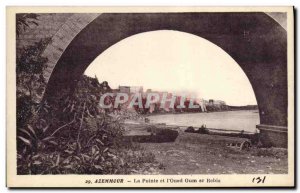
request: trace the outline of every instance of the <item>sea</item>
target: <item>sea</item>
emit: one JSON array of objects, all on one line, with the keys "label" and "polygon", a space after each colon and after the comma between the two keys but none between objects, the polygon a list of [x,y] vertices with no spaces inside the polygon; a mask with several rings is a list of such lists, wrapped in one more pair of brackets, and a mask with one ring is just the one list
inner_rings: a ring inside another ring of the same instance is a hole
[{"label": "sea", "polygon": [[205,113],[207,112],[199,113],[192,113],[170,114],[162,114],[147,116],[151,123],[164,123],[168,125],[172,125],[181,126],[185,127],[192,126],[196,128],[204,125],[208,128],[219,129],[229,130],[244,131],[253,133],[257,131],[256,127],[260,122],[258,110],[242,110],[238,111],[233,111],[213,112]]}]

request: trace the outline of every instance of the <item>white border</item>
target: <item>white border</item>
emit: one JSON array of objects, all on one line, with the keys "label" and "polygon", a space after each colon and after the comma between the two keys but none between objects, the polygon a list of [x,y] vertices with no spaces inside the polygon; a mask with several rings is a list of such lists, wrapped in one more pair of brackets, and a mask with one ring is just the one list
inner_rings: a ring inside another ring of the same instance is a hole
[{"label": "white border", "polygon": [[[11,0],[9,1],[0,1],[0,26],[3,27],[6,25],[5,14],[5,10],[6,6],[10,5],[15,5],[19,6],[23,5],[30,6],[35,5],[42,6],[48,5],[52,6],[61,5],[70,5],[68,6],[77,5],[77,6],[84,5],[88,5],[93,6],[97,5],[104,6],[111,6],[115,5],[119,6],[123,5],[128,6],[135,6],[140,5],[144,6],[151,5],[159,6],[163,5],[174,6],[186,6],[191,5],[206,6],[223,5],[227,6],[238,5],[257,5],[255,6],[264,5],[293,5],[300,8],[300,1],[296,0],[286,0],[288,1],[274,0],[269,1],[267,0],[255,0],[247,1],[229,0],[225,1],[217,0],[211,0],[209,1],[205,0],[201,1],[193,0],[187,0],[183,1],[179,0],[145,0],[141,1],[129,0],[105,0],[100,2],[95,0],[75,0],[69,1],[53,0],[49,1],[31,0],[23,1],[25,0]],[[6,162],[5,155],[5,146],[6,148],[5,139],[6,136],[5,131],[6,114],[5,109],[6,104],[5,95],[6,97],[5,91],[6,83],[5,85],[6,75],[6,49],[5,30],[0,30],[0,56],[2,63],[0,66],[1,79],[0,83],[0,87],[1,97],[0,104],[2,108],[0,108],[0,116],[1,120],[0,122],[2,127],[1,134],[2,139],[0,145],[3,148],[0,148],[0,156],[2,156],[0,160],[0,178],[2,183],[0,187],[1,192],[8,192],[8,190],[5,186],[5,172],[6,168],[5,166]],[[273,190],[267,190],[265,189],[261,191],[267,192],[271,192]],[[232,190],[225,190],[221,192],[232,192]],[[204,190],[204,192],[215,192],[210,190]],[[25,190],[22,192],[32,192],[29,190]],[[162,192],[162,190],[154,190],[157,192]],[[82,190],[78,192],[84,192],[87,190]],[[299,184],[299,177],[296,183]],[[297,55],[300,52],[298,48]],[[101,190],[105,192],[109,190],[107,190]],[[297,138],[299,138],[299,131]],[[299,154],[299,147],[297,152]],[[280,190],[285,192],[287,190]],[[298,24],[299,20],[296,20]],[[123,189],[118,191],[124,191]]]}]

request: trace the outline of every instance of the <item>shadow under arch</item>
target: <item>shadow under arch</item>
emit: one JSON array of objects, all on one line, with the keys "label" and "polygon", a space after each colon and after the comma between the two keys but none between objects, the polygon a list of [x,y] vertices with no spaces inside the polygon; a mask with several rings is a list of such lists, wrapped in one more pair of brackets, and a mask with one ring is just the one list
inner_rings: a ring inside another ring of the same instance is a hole
[{"label": "shadow under arch", "polygon": [[255,94],[259,108],[260,120],[261,124],[281,126],[287,126],[287,32],[275,21],[265,13],[104,13],[99,16],[84,28],[71,42],[63,53],[55,66],[48,83],[45,93],[44,98],[50,97],[59,93],[61,89],[74,86],[79,78],[94,59],[109,47],[126,38],[140,33],[159,30],[174,30],[189,33],[203,38],[218,46],[231,56],[240,66],[248,78],[251,84]]}]

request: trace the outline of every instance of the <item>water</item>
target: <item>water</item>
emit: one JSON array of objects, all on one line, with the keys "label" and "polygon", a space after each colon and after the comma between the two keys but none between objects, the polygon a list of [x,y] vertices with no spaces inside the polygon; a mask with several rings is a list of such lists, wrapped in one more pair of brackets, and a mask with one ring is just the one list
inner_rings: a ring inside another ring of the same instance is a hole
[{"label": "water", "polygon": [[242,130],[250,132],[256,132],[256,125],[259,124],[259,115],[257,110],[244,110],[242,111],[230,111],[222,112],[200,113],[176,114],[153,115],[148,117],[151,123],[165,123],[169,125],[190,126],[199,127],[203,124],[205,124],[207,128],[224,129],[233,130],[237,130],[241,131]]}]

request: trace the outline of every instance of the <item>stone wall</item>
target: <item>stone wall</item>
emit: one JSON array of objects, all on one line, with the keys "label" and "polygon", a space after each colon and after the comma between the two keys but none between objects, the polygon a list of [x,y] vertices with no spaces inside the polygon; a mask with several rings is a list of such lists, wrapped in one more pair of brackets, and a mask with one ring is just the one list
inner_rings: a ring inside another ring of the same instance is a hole
[{"label": "stone wall", "polygon": [[74,14],[71,13],[51,13],[47,14],[39,14],[38,21],[37,20],[38,25],[31,24],[30,27],[20,33],[19,37],[17,37],[16,45],[17,49],[19,49],[25,46],[31,45],[34,43],[39,41],[40,39],[54,36],[54,35],[66,21],[69,18]]},{"label": "stone wall", "polygon": [[31,45],[37,42],[43,38],[51,37],[52,41],[46,48],[43,54],[48,60],[46,65],[47,67],[44,71],[44,77],[47,83],[49,79],[56,64],[67,47],[76,35],[88,25],[88,24],[101,14],[98,13],[55,13],[51,14],[40,14],[38,18],[38,25],[31,24],[29,28],[20,34],[20,35],[17,39],[17,50],[25,46]]}]

